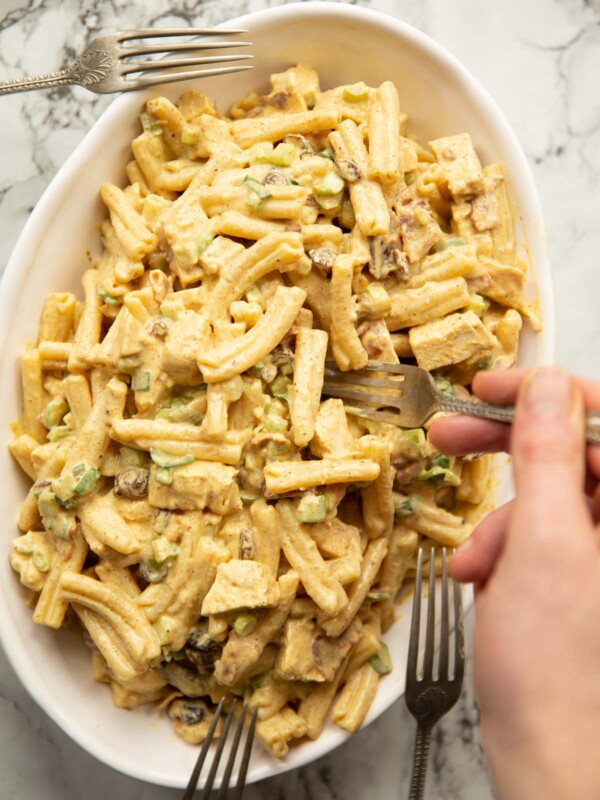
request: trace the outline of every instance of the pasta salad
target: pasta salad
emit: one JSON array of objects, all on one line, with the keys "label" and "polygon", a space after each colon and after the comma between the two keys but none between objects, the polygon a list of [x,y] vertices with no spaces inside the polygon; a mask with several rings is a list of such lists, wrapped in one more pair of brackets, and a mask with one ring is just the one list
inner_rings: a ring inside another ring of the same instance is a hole
[{"label": "pasta salad", "polygon": [[93,678],[109,685],[115,705],[126,709],[153,702],[169,715],[178,734],[193,745],[204,741],[218,701],[243,697],[258,714],[256,735],[273,754],[283,758],[294,740],[318,737],[328,717],[350,732],[361,726],[383,676],[394,668],[381,635],[389,628],[420,544],[455,547],[467,537],[488,496],[490,457],[452,459],[434,450],[424,429],[404,430],[349,413],[341,400],[321,397],[326,358],[345,371],[370,363],[408,361],[432,372],[441,390],[466,397],[475,371],[514,364],[524,318],[539,329],[538,309],[525,299],[526,265],[517,258],[504,170],[500,164],[482,166],[467,132],[420,144],[411,135],[393,82],[370,88],[362,82],[321,91],[316,70],[302,63],[271,77],[271,91],[241,98],[223,115],[212,100],[192,89],[175,104],[161,96],[146,102],[123,188],[106,182],[99,191],[109,214],[100,225],[102,248],[82,277],[84,301],[65,291],[48,295],[42,310],[37,341],[28,345],[22,357],[23,408],[9,450],[33,483],[20,511],[10,562],[32,594],[34,622],[54,628],[76,623],[90,646]]}]

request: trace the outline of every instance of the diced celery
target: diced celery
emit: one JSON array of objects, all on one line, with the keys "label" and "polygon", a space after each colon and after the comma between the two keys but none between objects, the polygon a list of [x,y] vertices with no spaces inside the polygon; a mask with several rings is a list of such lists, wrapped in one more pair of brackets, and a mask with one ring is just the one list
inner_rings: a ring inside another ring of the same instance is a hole
[{"label": "diced celery", "polygon": [[174,257],[181,266],[190,267],[195,265],[198,260],[198,247],[193,241],[189,241],[178,242],[173,245],[172,249]]},{"label": "diced celery", "polygon": [[351,85],[345,86],[343,90],[343,95],[344,99],[350,102],[359,102],[368,98],[369,93],[369,89],[363,81]]},{"label": "diced celery", "polygon": [[179,548],[177,544],[168,540],[166,537],[157,537],[152,542],[152,546],[155,560],[159,565],[171,558],[175,558],[179,553]]},{"label": "diced celery", "polygon": [[275,380],[273,380],[269,386],[270,390],[274,397],[284,400],[289,403],[289,394],[291,383],[290,379],[280,374]]},{"label": "diced celery", "polygon": [[246,300],[250,303],[257,303],[262,305],[262,296],[260,290],[255,286],[251,286],[245,293]]},{"label": "diced celery", "polygon": [[451,396],[455,396],[455,393],[453,385],[447,379],[442,376],[437,376],[437,374],[434,378],[434,382],[437,389],[443,393]]},{"label": "diced celery", "polygon": [[73,496],[78,479],[72,472],[66,472],[52,482],[52,489],[58,501],[66,502]]},{"label": "diced celery", "polygon": [[264,142],[258,144],[253,147],[253,152],[252,163],[269,163],[271,155],[273,151],[273,146],[269,143]]},{"label": "diced celery", "polygon": [[235,619],[233,626],[234,630],[238,635],[243,637],[251,634],[254,630],[256,628],[257,620],[255,616],[251,614],[242,614]]},{"label": "diced celery", "polygon": [[146,391],[150,390],[151,382],[151,376],[149,370],[142,370],[135,373],[132,378],[131,386],[134,391]]},{"label": "diced celery", "polygon": [[182,144],[187,145],[193,145],[197,143],[199,139],[199,133],[198,129],[190,126],[186,126],[182,129],[181,136],[181,140]]},{"label": "diced celery", "polygon": [[301,499],[297,509],[297,520],[302,523],[315,523],[322,522],[326,519],[327,513],[327,501],[324,495],[317,495],[307,494]]},{"label": "diced celery", "polygon": [[294,370],[294,365],[293,361],[290,361],[279,365],[279,372],[284,376],[289,376],[293,374]]},{"label": "diced celery", "polygon": [[392,671],[393,667],[388,647],[384,642],[380,642],[380,648],[378,653],[369,660],[369,662],[375,671],[380,674],[387,674]]},{"label": "diced celery", "polygon": [[150,448],[150,456],[153,462],[160,468],[170,469],[189,464],[194,461],[194,457],[192,454],[188,454],[181,456],[175,456],[164,452],[155,448]]},{"label": "diced celery", "polygon": [[325,499],[327,512],[331,512],[335,510],[338,500],[338,495],[333,491],[325,491],[323,495]]},{"label": "diced celery", "polygon": [[269,160],[271,164],[281,167],[286,167],[290,166],[297,156],[296,149],[291,143],[284,143],[282,142],[276,146],[270,155]]},{"label": "diced celery", "polygon": [[73,475],[78,476],[82,474],[86,471],[86,467],[85,463],[81,462],[73,467],[72,470]]},{"label": "diced celery", "polygon": [[207,249],[214,239],[214,234],[211,232],[197,236],[194,240],[194,243],[196,247],[197,256],[201,256],[204,252]]},{"label": "diced celery", "polygon": [[116,366],[118,371],[127,374],[133,374],[139,365],[138,359],[134,357],[127,357],[116,360]]},{"label": "diced celery", "polygon": [[55,397],[46,404],[43,414],[43,425],[49,430],[58,425],[69,410],[68,402],[62,397]]},{"label": "diced celery", "polygon": [[320,197],[330,197],[338,194],[343,191],[345,184],[344,180],[340,176],[333,172],[331,172],[318,181],[313,184],[312,189],[314,194]]},{"label": "diced celery", "polygon": [[55,442],[73,434],[73,430],[68,427],[69,426],[53,426],[47,435],[47,439],[51,442]]},{"label": "diced celery", "polygon": [[490,305],[490,301],[486,298],[476,293],[475,293],[470,296],[470,304],[469,302],[468,310],[472,311],[480,317],[487,311]]},{"label": "diced celery", "polygon": [[166,485],[171,485],[173,482],[173,468],[157,467],[155,475],[157,482]]},{"label": "diced celery", "polygon": [[264,425],[267,431],[271,433],[284,433],[287,429],[287,421],[281,417],[276,415],[267,414],[264,419]]}]

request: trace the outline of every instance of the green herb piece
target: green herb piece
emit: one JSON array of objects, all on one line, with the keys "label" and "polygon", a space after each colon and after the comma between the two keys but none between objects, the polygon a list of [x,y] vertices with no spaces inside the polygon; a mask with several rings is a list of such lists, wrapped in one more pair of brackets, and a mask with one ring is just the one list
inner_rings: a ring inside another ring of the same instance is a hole
[{"label": "green herb piece", "polygon": [[255,196],[255,202],[251,203],[253,208],[259,208],[264,201],[272,197],[272,193],[256,179],[250,176],[246,176],[240,185],[246,185],[247,189]]},{"label": "green herb piece", "polygon": [[326,519],[327,513],[327,501],[324,495],[315,495],[309,494],[303,496],[297,508],[297,521],[303,523],[315,523],[322,522]]},{"label": "green herb piece", "polygon": [[250,614],[242,614],[235,619],[233,626],[235,632],[242,637],[250,635],[254,630],[256,628],[257,620],[255,616]]},{"label": "green herb piece", "polygon": [[53,442],[57,441],[73,434],[73,430],[68,427],[63,425],[64,426],[56,426],[52,427],[47,436],[48,441]]},{"label": "green herb piece", "polygon": [[140,370],[135,373],[132,378],[131,386],[134,391],[146,391],[150,390],[151,382],[151,373],[147,370]]},{"label": "green herb piece", "polygon": [[403,500],[399,503],[395,505],[394,512],[395,518],[404,518],[412,515],[416,513],[418,509],[420,501],[417,497],[411,497]]},{"label": "green herb piece", "polygon": [[100,471],[93,467],[85,472],[80,478],[74,489],[75,493],[79,496],[84,496],[94,491],[96,487],[96,483],[100,475]]},{"label": "green herb piece", "polygon": [[122,305],[122,300],[121,298],[108,295],[107,293],[100,289],[96,290],[103,301],[103,302],[109,305]]},{"label": "green herb piece", "polygon": [[368,98],[369,94],[369,88],[362,81],[352,85],[345,86],[343,90],[343,98],[350,102],[359,102]]},{"label": "green herb piece", "polygon": [[391,658],[388,647],[384,642],[380,642],[380,648],[378,653],[369,660],[369,662],[375,671],[380,674],[389,674],[393,668]]},{"label": "green herb piece", "polygon": [[492,356],[488,355],[479,362],[477,366],[477,370],[482,371],[486,370],[490,368],[492,363]]},{"label": "green herb piece", "polygon": [[336,157],[336,156],[335,152],[331,149],[329,148],[325,148],[325,149],[319,152],[318,155],[323,158],[326,158],[332,161],[335,161]]},{"label": "green herb piece", "polygon": [[369,592],[367,596],[368,599],[374,602],[383,601],[391,600],[391,596],[387,593],[383,592]]},{"label": "green herb piece", "polygon": [[450,469],[450,457],[444,454],[439,454],[431,459],[432,466],[436,466],[445,469]]},{"label": "green herb piece", "polygon": [[448,468],[446,468],[439,466],[434,466],[429,469],[423,471],[418,475],[418,479],[422,481],[430,481],[433,487],[436,488],[440,486],[444,483],[451,486],[456,486],[460,485],[461,481],[458,475]]},{"label": "green herb piece", "polygon": [[43,423],[46,428],[50,430],[59,424],[65,415],[69,410],[68,404],[64,398],[60,397],[55,397],[46,404],[43,414]]},{"label": "green herb piece", "polygon": [[72,471],[73,475],[77,476],[83,474],[86,470],[86,466],[83,462],[76,465],[72,468]]}]

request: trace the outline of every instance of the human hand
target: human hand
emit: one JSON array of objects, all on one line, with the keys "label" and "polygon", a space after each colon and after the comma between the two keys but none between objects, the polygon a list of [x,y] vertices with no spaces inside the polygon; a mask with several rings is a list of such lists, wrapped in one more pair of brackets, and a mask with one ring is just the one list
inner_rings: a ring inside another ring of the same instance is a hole
[{"label": "human hand", "polygon": [[478,373],[472,387],[481,400],[500,404],[517,403],[513,426],[465,417],[449,417],[433,423],[430,438],[439,450],[451,454],[504,451],[512,453],[516,490],[516,500],[490,514],[476,529],[468,546],[454,556],[449,569],[457,580],[475,583],[476,607],[473,654],[475,688],[481,712],[482,738],[500,800],[566,800],[596,800],[600,795],[600,760],[596,752],[600,725],[600,530],[596,524],[600,518],[600,447],[586,447],[584,437],[584,409],[600,408],[600,384],[570,377],[560,369],[545,369],[535,372],[520,370]]}]

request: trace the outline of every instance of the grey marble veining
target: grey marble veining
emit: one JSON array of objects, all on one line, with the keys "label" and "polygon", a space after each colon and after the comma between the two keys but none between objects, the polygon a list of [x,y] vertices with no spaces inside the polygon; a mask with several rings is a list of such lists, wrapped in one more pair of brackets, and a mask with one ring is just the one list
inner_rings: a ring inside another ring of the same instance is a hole
[{"label": "grey marble veining", "polygon": [[[557,362],[576,372],[600,379],[600,361],[590,356],[600,348],[600,319],[595,298],[600,297],[600,271],[596,265],[600,244],[600,105],[597,101],[597,76],[600,72],[600,0],[453,0],[359,0],[358,5],[374,7],[412,23],[447,46],[489,89],[504,109],[527,153],[542,198],[557,299]],[[282,4],[272,0],[149,0],[137,3],[113,0],[0,0],[0,79],[47,72],[65,66],[96,34],[123,28],[187,23],[212,25],[248,11]],[[5,800],[79,800],[104,800],[107,796],[124,800],[175,800],[181,794],[133,781],[96,762],[71,741],[37,708],[0,652],[0,796]],[[4,266],[29,212],[55,173],[110,100],[75,87],[6,97],[0,101],[0,267]],[[249,788],[245,796],[250,800],[391,800],[407,796],[415,725],[400,701],[378,720],[339,749],[310,766]],[[488,800],[492,795],[484,768],[469,670],[461,702],[438,727],[432,746],[432,760],[427,800]]]}]

